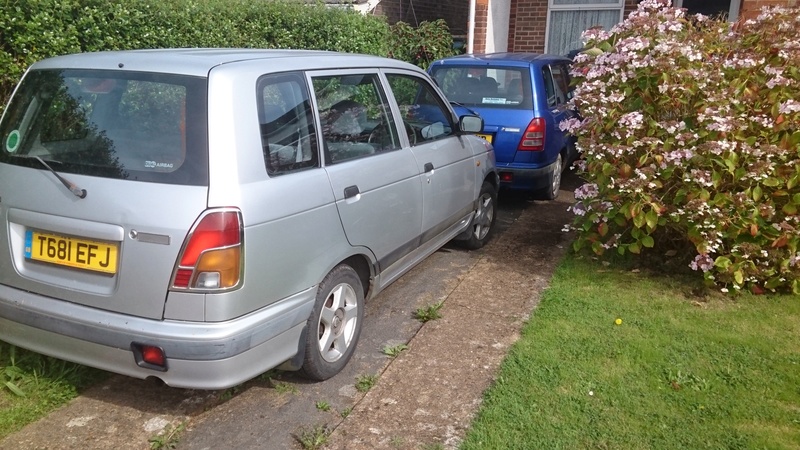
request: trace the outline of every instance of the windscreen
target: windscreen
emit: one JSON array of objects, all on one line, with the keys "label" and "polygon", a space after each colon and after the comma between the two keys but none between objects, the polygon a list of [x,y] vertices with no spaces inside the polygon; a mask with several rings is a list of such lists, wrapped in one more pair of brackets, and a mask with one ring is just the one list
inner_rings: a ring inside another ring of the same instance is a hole
[{"label": "windscreen", "polygon": [[206,80],[202,78],[162,74],[89,70],[42,70],[28,72],[12,99],[0,125],[0,162],[42,169],[39,158],[59,172],[147,182],[192,185],[208,185]]},{"label": "windscreen", "polygon": [[528,109],[532,108],[532,97],[529,71],[519,68],[503,68],[483,65],[477,66],[456,66],[440,65],[433,68],[432,75],[449,100],[467,106],[494,107]]}]

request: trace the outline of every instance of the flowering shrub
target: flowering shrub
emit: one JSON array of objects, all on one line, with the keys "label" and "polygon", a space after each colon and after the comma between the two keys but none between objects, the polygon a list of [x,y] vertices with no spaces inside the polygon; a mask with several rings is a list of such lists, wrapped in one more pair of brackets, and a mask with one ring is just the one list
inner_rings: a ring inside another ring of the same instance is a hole
[{"label": "flowering shrub", "polygon": [[764,9],[758,18],[734,25],[700,15],[686,16],[685,10],[669,7],[669,0],[644,0],[626,20],[609,31],[593,29],[583,33],[588,49],[576,57],[573,72],[578,84],[572,101],[583,117],[561,123],[561,127],[575,134],[584,156],[578,167],[587,184],[576,190],[573,227],[577,232],[574,249],[589,248],[597,254],[613,249],[622,254],[658,250],[660,254],[689,249],[690,268],[702,272],[706,281],[728,292],[728,288],[749,289],[757,293],[789,289],[800,294],[800,63],[800,8]]}]

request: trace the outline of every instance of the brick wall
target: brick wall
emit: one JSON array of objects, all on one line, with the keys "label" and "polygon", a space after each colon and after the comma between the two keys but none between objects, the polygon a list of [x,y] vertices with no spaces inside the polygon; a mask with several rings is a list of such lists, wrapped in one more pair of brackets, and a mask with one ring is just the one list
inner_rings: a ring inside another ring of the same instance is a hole
[{"label": "brick wall", "polygon": [[740,19],[745,19],[752,18],[758,15],[763,6],[797,6],[798,2],[797,0],[743,0],[740,9]]},{"label": "brick wall", "polygon": [[405,22],[413,26],[417,26],[424,21],[433,21],[440,18],[446,21],[452,35],[466,35],[469,10],[469,2],[465,0],[382,0],[373,11],[374,14],[386,16],[389,23],[393,24],[399,21]]},{"label": "brick wall", "polygon": [[[487,41],[487,26],[489,5],[488,4],[489,0],[476,0],[475,11],[475,26],[473,40],[473,53],[481,53],[485,52]],[[499,20],[496,17],[495,20]]]}]

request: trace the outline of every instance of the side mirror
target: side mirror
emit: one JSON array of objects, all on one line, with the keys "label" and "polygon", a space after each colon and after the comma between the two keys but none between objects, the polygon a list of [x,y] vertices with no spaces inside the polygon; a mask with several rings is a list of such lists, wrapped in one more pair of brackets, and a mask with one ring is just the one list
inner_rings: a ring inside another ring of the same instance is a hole
[{"label": "side mirror", "polygon": [[465,115],[459,117],[459,127],[462,132],[473,133],[479,133],[483,131],[484,123],[482,117],[475,115]]}]

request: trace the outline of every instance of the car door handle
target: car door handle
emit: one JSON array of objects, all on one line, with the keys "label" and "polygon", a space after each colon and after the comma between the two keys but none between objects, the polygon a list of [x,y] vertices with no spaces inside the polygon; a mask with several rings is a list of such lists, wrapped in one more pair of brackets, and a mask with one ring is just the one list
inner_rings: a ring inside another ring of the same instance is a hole
[{"label": "car door handle", "polygon": [[360,191],[357,185],[352,185],[354,186],[349,186],[344,189],[344,198],[346,199],[355,197],[359,195]]},{"label": "car door handle", "polygon": [[433,172],[434,168],[433,164],[429,162],[424,164],[424,172],[428,173],[429,172]]}]

